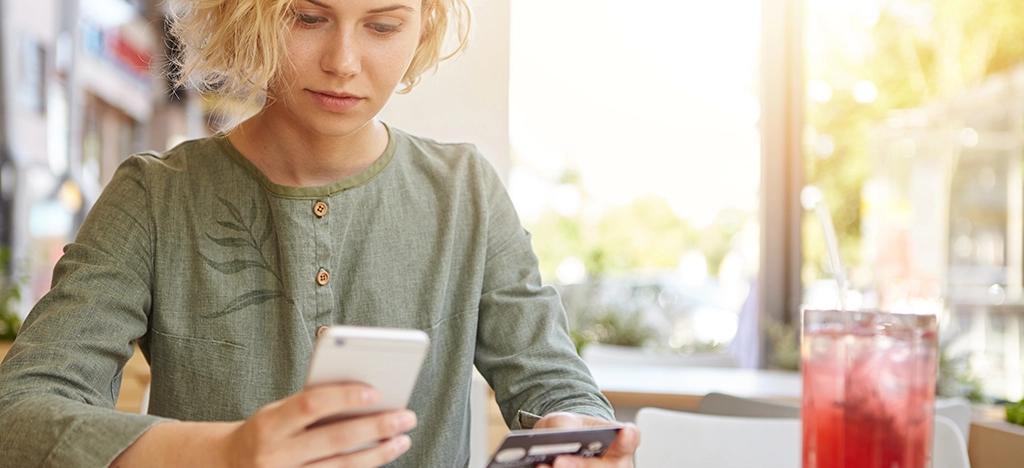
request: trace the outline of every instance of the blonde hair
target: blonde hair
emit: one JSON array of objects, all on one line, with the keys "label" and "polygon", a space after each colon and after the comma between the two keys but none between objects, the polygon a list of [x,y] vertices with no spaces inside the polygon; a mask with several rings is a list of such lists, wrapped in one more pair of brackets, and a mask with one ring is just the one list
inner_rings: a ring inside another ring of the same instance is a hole
[{"label": "blonde hair", "polygon": [[[255,104],[265,97],[266,90],[287,62],[286,39],[289,33],[293,5],[296,0],[170,0],[171,33],[180,43],[182,54],[173,59],[181,71],[175,86],[181,86],[190,83],[203,92],[240,99],[247,105]],[[472,15],[466,0],[423,0],[423,26],[420,41],[412,61],[401,81],[404,87],[399,93],[407,93],[418,84],[424,72],[436,69],[440,62],[453,57],[465,49]],[[444,45],[452,39],[455,47],[446,52]]]}]

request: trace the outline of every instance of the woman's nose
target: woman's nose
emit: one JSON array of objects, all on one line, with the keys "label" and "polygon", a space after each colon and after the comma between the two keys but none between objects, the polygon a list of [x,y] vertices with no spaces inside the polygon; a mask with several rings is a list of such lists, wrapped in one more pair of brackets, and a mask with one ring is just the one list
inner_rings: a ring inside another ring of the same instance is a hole
[{"label": "woman's nose", "polygon": [[359,73],[361,65],[360,62],[360,55],[357,42],[354,38],[352,33],[347,31],[339,31],[332,42],[326,45],[321,61],[321,66],[324,71],[340,76],[351,76]]}]

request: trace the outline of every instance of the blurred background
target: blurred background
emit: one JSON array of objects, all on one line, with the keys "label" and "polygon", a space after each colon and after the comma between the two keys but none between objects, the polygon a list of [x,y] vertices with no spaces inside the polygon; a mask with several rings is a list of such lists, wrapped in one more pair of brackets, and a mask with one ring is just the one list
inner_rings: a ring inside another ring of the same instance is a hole
[{"label": "blurred background", "polygon": [[[501,173],[537,251],[544,279],[561,291],[578,348],[597,343],[636,347],[651,355],[719,353],[746,367],[796,368],[799,313],[803,308],[836,308],[838,293],[813,207],[822,200],[831,209],[851,284],[849,307],[939,314],[942,330],[942,393],[1018,401],[1024,395],[1023,338],[1024,296],[1024,3],[1017,0],[734,0],[715,2],[652,0],[474,0],[474,32],[468,53],[431,75],[410,96],[396,96],[381,118],[412,133],[476,143]],[[119,162],[134,152],[163,149],[222,129],[238,109],[185,88],[173,89],[162,71],[177,48],[165,32],[166,4],[156,0],[0,0],[0,235],[2,274],[0,337],[48,290],[53,266]]]}]

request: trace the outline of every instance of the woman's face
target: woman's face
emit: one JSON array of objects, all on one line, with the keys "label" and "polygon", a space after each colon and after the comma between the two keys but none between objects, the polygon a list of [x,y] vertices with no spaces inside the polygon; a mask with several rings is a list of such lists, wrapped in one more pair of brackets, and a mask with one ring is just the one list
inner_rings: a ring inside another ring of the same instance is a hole
[{"label": "woman's face", "polygon": [[277,80],[271,85],[268,93],[273,100],[265,109],[265,117],[280,118],[322,136],[343,136],[351,134],[369,122],[385,105],[409,67],[419,42],[422,24],[420,0],[296,0],[294,17],[288,19],[291,33],[287,43],[288,56]]}]

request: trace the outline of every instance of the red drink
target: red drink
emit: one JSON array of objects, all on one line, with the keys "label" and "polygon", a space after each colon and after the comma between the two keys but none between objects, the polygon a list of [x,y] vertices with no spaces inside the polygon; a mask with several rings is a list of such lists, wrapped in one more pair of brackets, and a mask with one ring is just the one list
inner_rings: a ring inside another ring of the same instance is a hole
[{"label": "red drink", "polygon": [[864,312],[814,311],[805,311],[801,348],[803,381],[802,411],[804,468],[926,468],[930,457],[936,369],[936,321],[934,316]]}]

